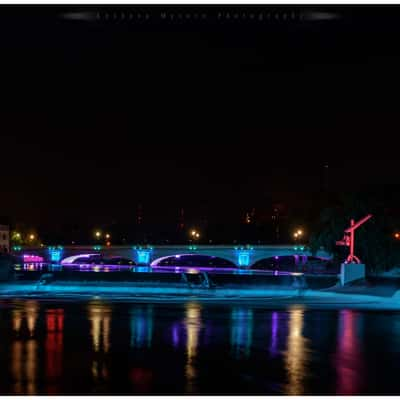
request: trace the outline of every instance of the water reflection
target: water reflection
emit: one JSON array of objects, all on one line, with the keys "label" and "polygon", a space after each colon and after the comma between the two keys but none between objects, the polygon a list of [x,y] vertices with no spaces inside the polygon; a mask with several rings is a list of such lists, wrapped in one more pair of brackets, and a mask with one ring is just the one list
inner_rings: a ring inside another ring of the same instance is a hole
[{"label": "water reflection", "polygon": [[289,332],[287,342],[287,349],[284,354],[285,358],[285,364],[288,377],[288,382],[285,386],[283,392],[288,395],[300,395],[305,393],[305,379],[308,374],[309,348],[308,349],[309,340],[303,336],[304,310],[305,309],[297,307],[298,308],[292,308],[289,312]]},{"label": "water reflection", "polygon": [[180,339],[180,332],[181,328],[180,327],[180,323],[174,323],[172,326],[172,341],[173,345],[176,349],[179,347]]},{"label": "water reflection", "polygon": [[272,312],[271,321],[271,341],[269,349],[269,351],[272,357],[274,357],[278,355],[278,324],[279,316],[277,311],[273,311],[275,312]]},{"label": "water reflection", "polygon": [[100,380],[106,380],[109,374],[104,355],[108,353],[110,349],[110,334],[111,312],[112,312],[111,307],[95,302],[93,302],[88,304],[88,318],[90,322],[91,328],[90,332],[92,340],[92,345],[95,356],[92,362],[91,372],[93,377],[96,382]]},{"label": "water reflection", "polygon": [[[36,301],[30,300],[22,303],[22,310],[17,303],[17,309],[12,310],[12,324],[15,335],[15,337],[11,345],[11,373],[13,381],[13,393],[18,394],[25,394],[32,395],[37,393],[36,381],[37,379],[37,364],[38,360],[37,349],[38,348],[37,341],[34,337],[35,333],[36,323],[38,316],[39,305]],[[24,323],[27,329],[24,331]]]},{"label": "water reflection", "polygon": [[[395,369],[391,368],[398,360],[398,342],[389,340],[380,350],[370,349],[379,342],[378,332],[389,334],[397,328],[398,313],[387,312],[381,313],[357,311],[314,310],[298,307],[278,311],[243,305],[180,304],[176,305],[159,304],[105,303],[99,301],[57,304],[53,301],[11,301],[7,299],[0,302],[2,316],[1,335],[3,342],[0,359],[3,377],[0,381],[0,393],[14,394],[139,393],[157,394],[171,392],[194,394],[243,392],[263,394],[273,393],[298,394],[319,393],[350,394],[399,393]],[[207,328],[213,337],[207,346]]]},{"label": "water reflection", "polygon": [[35,329],[38,316],[38,314],[39,306],[37,302],[32,300],[30,300],[26,302],[25,308],[27,324],[27,325],[31,338],[34,334]]},{"label": "water reflection", "polygon": [[131,369],[130,374],[130,378],[133,384],[134,384],[135,390],[139,392],[146,393],[150,392],[152,379],[153,379],[153,374],[151,370],[144,368],[136,367]]},{"label": "water reflection", "polygon": [[362,372],[363,364],[362,355],[358,338],[359,331],[361,327],[360,320],[360,316],[357,312],[350,310],[343,310],[339,312],[337,348],[337,353],[335,359],[335,363],[337,374],[337,394],[346,394],[348,395],[360,393],[362,382]]},{"label": "water reflection", "polygon": [[188,303],[186,306],[186,317],[184,321],[187,337],[186,346],[186,350],[187,360],[185,368],[185,373],[187,381],[186,388],[186,392],[191,393],[196,392],[196,386],[195,382],[197,377],[196,358],[197,354],[198,344],[199,335],[201,327],[201,306],[196,303]]},{"label": "water reflection", "polygon": [[46,357],[46,369],[45,367],[46,379],[48,380],[47,391],[48,394],[55,394],[59,392],[59,383],[58,383],[62,376],[63,348],[64,311],[63,309],[49,309],[46,314],[46,339],[45,343]]},{"label": "water reflection", "polygon": [[14,309],[16,310],[12,310],[12,320],[13,330],[17,336],[20,334],[22,324],[22,320],[23,316],[22,315],[22,311],[18,309]]},{"label": "water reflection", "polygon": [[146,307],[133,307],[131,314],[131,321],[130,325],[131,329],[131,339],[130,343],[131,347],[135,347],[140,348],[144,347],[151,348],[153,329],[153,306],[149,305]]},{"label": "water reflection", "polygon": [[253,334],[253,310],[248,308],[240,307],[233,307],[231,315],[231,347],[233,355],[236,359],[240,359],[243,355],[246,359],[250,356]]},{"label": "water reflection", "polygon": [[105,353],[109,352],[110,342],[110,330],[111,312],[111,308],[107,306],[101,304],[95,303],[90,303],[88,307],[89,319],[91,326],[91,333],[93,349],[96,353],[101,351]]}]

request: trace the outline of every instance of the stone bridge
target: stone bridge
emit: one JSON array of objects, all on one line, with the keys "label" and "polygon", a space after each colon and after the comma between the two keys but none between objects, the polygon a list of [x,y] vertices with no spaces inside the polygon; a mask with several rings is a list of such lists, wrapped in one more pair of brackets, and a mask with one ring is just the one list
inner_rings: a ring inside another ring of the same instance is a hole
[{"label": "stone bridge", "polygon": [[[265,245],[243,246],[223,245],[170,245],[148,246],[93,246],[67,246],[63,247],[59,246],[38,248],[21,247],[13,248],[13,254],[20,254],[37,255],[43,257],[46,262],[59,262],[63,259],[69,256],[81,254],[100,254],[106,257],[115,256],[119,256],[132,259],[139,265],[156,265],[161,259],[172,256],[181,255],[199,255],[217,257],[230,261],[238,267],[246,268],[251,266],[261,260],[274,257],[293,256],[295,260],[296,264],[305,264],[311,253],[305,246],[295,245]],[[331,255],[323,251],[320,251],[314,256],[323,259],[331,259]]]}]

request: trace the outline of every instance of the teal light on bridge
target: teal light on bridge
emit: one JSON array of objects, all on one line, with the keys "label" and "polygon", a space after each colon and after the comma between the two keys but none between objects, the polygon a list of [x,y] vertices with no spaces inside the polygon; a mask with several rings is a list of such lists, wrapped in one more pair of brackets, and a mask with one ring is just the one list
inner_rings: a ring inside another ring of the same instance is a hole
[{"label": "teal light on bridge", "polygon": [[20,246],[13,246],[12,249],[14,251],[21,251],[22,249],[22,247]]},{"label": "teal light on bridge", "polygon": [[250,252],[248,251],[238,251],[238,261],[237,263],[239,267],[248,267],[250,264]]},{"label": "teal light on bridge", "polygon": [[103,248],[102,247],[101,245],[97,245],[93,246],[93,249],[97,251],[99,251]]},{"label": "teal light on bridge", "polygon": [[153,251],[153,247],[148,247],[136,246],[133,248],[136,254],[136,260],[137,264],[142,265],[148,265],[150,264],[151,252]]},{"label": "teal light on bridge", "polygon": [[51,262],[59,263],[61,260],[63,251],[63,247],[62,246],[59,246],[55,247],[50,247],[48,248],[49,256]]},{"label": "teal light on bridge", "polygon": [[193,251],[197,250],[197,247],[192,245],[191,245],[187,247],[189,248],[188,249]]},{"label": "teal light on bridge", "polygon": [[137,260],[139,264],[149,264],[150,260],[150,251],[144,250],[138,250],[137,253]]},{"label": "teal light on bridge", "polygon": [[254,248],[249,245],[245,245],[247,246],[240,246],[234,247],[237,257],[237,265],[240,267],[249,267],[251,263],[251,254],[254,249]]},{"label": "teal light on bridge", "polygon": [[300,251],[304,251],[305,247],[303,246],[294,246],[294,248],[293,248],[295,251],[300,250]]}]

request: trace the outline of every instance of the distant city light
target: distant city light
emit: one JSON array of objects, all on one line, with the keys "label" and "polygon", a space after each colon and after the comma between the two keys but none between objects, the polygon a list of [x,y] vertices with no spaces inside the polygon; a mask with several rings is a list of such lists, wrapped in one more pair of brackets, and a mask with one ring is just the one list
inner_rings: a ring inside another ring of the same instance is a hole
[{"label": "distant city light", "polygon": [[35,235],[34,234],[30,234],[29,236],[29,240],[33,241],[35,239]]},{"label": "distant city light", "polygon": [[293,235],[295,239],[296,239],[300,238],[303,234],[303,230],[302,229],[299,229],[295,230],[295,231]]},{"label": "distant city light", "polygon": [[108,239],[110,238],[110,234],[107,233],[105,236],[107,240]]},{"label": "distant city light", "polygon": [[191,230],[190,235],[195,239],[199,239],[200,235],[200,233],[196,230]]},{"label": "distant city light", "polygon": [[96,238],[100,238],[101,236],[101,232],[100,231],[96,231],[95,234]]}]

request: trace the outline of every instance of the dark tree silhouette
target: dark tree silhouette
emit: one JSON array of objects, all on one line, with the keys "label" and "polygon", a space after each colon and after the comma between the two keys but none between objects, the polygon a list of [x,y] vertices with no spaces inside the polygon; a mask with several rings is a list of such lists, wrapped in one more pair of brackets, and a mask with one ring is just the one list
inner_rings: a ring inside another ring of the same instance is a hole
[{"label": "dark tree silhouette", "polygon": [[341,240],[345,229],[349,227],[351,219],[358,220],[370,213],[374,216],[355,232],[355,253],[366,265],[369,272],[375,272],[388,270],[400,262],[400,243],[394,239],[393,234],[400,225],[399,217],[391,215],[389,207],[384,195],[380,193],[362,192],[364,193],[349,193],[341,195],[337,202],[323,209],[310,238],[310,250],[315,253],[320,247],[334,254],[335,263],[342,263],[348,253],[348,248],[343,246],[337,246],[336,241]]}]

